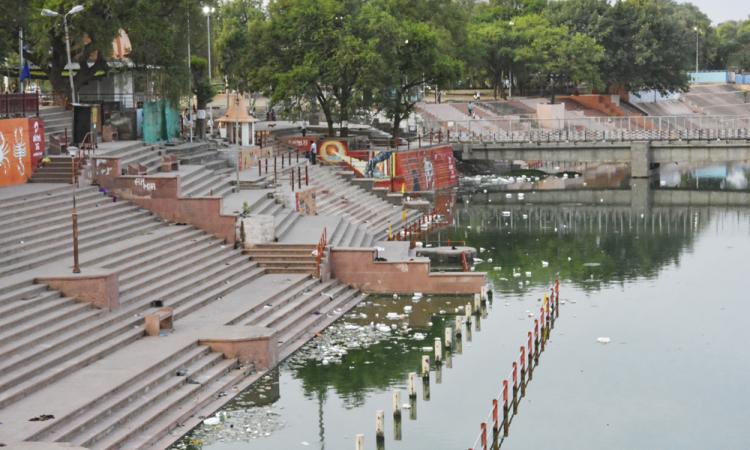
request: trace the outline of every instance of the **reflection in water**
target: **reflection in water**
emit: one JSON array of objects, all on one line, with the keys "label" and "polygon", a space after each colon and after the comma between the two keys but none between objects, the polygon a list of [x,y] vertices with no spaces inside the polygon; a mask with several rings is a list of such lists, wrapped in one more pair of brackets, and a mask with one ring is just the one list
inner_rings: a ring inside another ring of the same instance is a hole
[{"label": "reflection in water", "polygon": [[[740,437],[727,432],[728,426],[738,429],[748,397],[738,380],[750,369],[750,354],[735,340],[745,327],[737,321],[749,312],[733,299],[744,297],[744,262],[750,230],[748,210],[664,204],[644,208],[599,201],[599,193],[584,206],[547,196],[545,204],[533,205],[515,198],[505,204],[480,204],[481,195],[461,197],[462,202],[450,211],[454,225],[429,237],[430,241],[464,240],[482,251],[476,270],[487,270],[494,285],[495,299],[454,340],[442,366],[417,386],[417,395],[402,406],[410,418],[397,423],[386,413],[386,447],[390,450],[424,450],[440,448],[468,448],[508,365],[526,339],[530,311],[537,310],[546,287],[558,272],[563,283],[564,308],[542,365],[536,368],[506,448],[576,448],[665,448],[689,434],[692,440],[679,448],[711,448],[720,430],[720,448],[743,448]],[[353,327],[383,326],[395,329],[384,338],[347,351],[341,359],[326,364],[301,358],[286,363],[261,386],[255,385],[223,410],[229,414],[252,413],[261,423],[275,417],[272,428],[230,434],[203,426],[176,447],[218,450],[241,450],[251,438],[253,449],[304,448],[351,449],[355,433],[366,433],[366,448],[375,447],[373,417],[377,409],[390,409],[393,390],[406,392],[408,373],[419,373],[422,355],[433,355],[432,344],[461,314],[467,298],[427,296],[415,303],[411,298],[371,297],[344,320]],[[702,434],[694,435],[680,412],[702,410],[711,411],[701,419]],[[711,395],[705,395],[705,361],[722,368],[722,383],[710,385]],[[742,178],[731,166],[723,179],[740,187]],[[607,347],[596,343],[596,336],[613,336]],[[318,339],[305,348],[311,352],[327,341]],[[730,347],[734,358],[726,359]],[[617,434],[608,434],[617,425]]]},{"label": "reflection in water", "polygon": [[724,162],[707,165],[707,164],[686,163],[664,164],[659,167],[654,185],[663,188],[706,190],[748,190],[748,177],[750,173],[750,162]]}]

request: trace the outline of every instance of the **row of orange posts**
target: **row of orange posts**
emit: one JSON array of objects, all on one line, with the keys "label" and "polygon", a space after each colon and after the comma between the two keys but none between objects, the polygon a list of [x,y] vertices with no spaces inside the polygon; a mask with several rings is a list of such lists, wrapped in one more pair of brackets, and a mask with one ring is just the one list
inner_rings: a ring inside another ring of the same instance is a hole
[{"label": "row of orange posts", "polygon": [[[533,331],[528,331],[526,346],[520,346],[518,362],[513,361],[511,371],[502,381],[502,386],[499,398],[493,398],[491,402],[491,409],[488,417],[491,421],[492,429],[492,450],[498,450],[505,437],[509,437],[509,428],[512,417],[518,414],[518,406],[520,399],[525,396],[528,383],[532,380],[533,370],[539,363],[539,358],[556,320],[559,315],[559,277],[550,290],[550,294],[544,296],[544,303],[540,310],[539,317],[535,319]],[[488,450],[488,421],[480,423],[480,431],[472,446],[468,450]],[[502,418],[499,409],[502,403]],[[512,382],[512,388],[510,387],[509,377]]]},{"label": "row of orange posts", "polygon": [[[400,231],[393,233],[391,225],[389,225],[388,234],[388,240],[409,240],[411,249],[415,247],[417,238],[432,231],[437,225],[436,220],[438,216],[437,212],[433,209],[429,214],[422,214],[415,220],[405,223]],[[423,229],[423,225],[427,226]]]}]

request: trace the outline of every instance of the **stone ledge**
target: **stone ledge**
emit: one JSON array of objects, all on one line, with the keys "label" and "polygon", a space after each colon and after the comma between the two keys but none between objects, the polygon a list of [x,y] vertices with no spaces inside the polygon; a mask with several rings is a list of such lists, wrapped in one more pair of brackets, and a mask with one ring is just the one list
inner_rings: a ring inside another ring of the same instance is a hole
[{"label": "stone ledge", "polygon": [[265,327],[238,325],[227,325],[220,327],[202,329],[198,332],[198,336],[206,336],[198,338],[198,344],[209,346],[213,352],[223,353],[226,358],[237,358],[244,363],[252,362],[257,370],[266,370],[275,366],[278,362],[278,347],[273,330]]},{"label": "stone ledge", "polygon": [[94,268],[89,268],[78,274],[55,275],[36,278],[34,282],[45,284],[67,296],[90,304],[101,309],[114,310],[119,308],[119,283],[117,271]]}]

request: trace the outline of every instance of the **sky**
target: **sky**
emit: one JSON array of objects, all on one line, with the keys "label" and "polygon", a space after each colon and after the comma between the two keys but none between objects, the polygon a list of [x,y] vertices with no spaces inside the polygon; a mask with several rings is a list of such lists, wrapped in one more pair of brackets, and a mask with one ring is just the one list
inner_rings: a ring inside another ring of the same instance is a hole
[{"label": "sky", "polygon": [[[750,14],[750,0],[690,0],[689,2],[700,8],[703,12],[707,14],[714,24],[716,24],[730,20],[746,20]],[[685,3],[688,1],[679,0]]]}]

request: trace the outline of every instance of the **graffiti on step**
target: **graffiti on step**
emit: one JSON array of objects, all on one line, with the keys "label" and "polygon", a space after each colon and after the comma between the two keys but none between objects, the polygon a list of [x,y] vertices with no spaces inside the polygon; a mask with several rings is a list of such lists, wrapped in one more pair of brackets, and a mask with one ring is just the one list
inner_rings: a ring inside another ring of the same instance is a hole
[{"label": "graffiti on step", "polygon": [[108,160],[100,159],[96,159],[96,176],[111,176],[113,169]]},{"label": "graffiti on step", "polygon": [[314,189],[310,189],[303,191],[299,191],[295,193],[296,209],[300,214],[305,215],[317,215],[316,202],[316,195]]},{"label": "graffiti on step", "polygon": [[135,179],[134,183],[136,187],[136,188],[140,188],[137,190],[144,191],[149,194],[152,192],[156,190],[156,183],[152,182],[147,182],[144,178],[140,177]]}]

